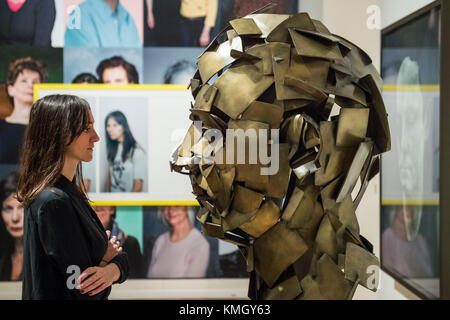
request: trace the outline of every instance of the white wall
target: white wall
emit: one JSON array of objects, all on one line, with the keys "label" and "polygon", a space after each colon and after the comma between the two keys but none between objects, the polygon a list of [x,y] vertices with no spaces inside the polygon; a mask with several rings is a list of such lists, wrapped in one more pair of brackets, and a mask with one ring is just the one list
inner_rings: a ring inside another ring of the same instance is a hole
[{"label": "white wall", "polygon": [[435,0],[394,0],[396,1],[388,0],[380,0],[381,14],[381,18],[382,28],[384,28],[425,6],[434,1]]}]

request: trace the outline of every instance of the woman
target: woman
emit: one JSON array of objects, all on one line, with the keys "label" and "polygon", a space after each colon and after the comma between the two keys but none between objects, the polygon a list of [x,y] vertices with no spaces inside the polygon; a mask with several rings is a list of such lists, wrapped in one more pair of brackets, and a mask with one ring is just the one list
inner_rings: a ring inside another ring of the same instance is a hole
[{"label": "woman", "polygon": [[208,241],[204,237],[194,226],[194,214],[189,210],[187,206],[166,206],[164,209],[163,221],[168,225],[170,230],[158,237],[152,250],[152,256],[150,266],[147,275],[148,278],[200,278],[205,277],[209,261],[210,250]]},{"label": "woman", "polygon": [[12,113],[5,119],[0,119],[0,136],[8,138],[6,139],[0,139],[0,163],[17,164],[19,160],[20,149],[22,144],[27,123],[28,125],[30,111],[33,101],[33,85],[47,81],[47,72],[43,63],[30,57],[26,57],[17,59],[10,64],[7,71],[6,80],[7,93],[13,107]]},{"label": "woman", "polygon": [[105,126],[107,145],[107,158],[109,166],[106,182],[106,192],[142,192],[145,179],[146,179],[146,161],[144,151],[137,143],[130,130],[127,119],[123,113],[119,111],[113,111],[106,116],[105,121]]},{"label": "woman", "polygon": [[109,236],[89,204],[82,182],[81,161],[91,162],[94,144],[100,140],[93,126],[94,120],[88,103],[83,99],[69,95],[50,95],[38,100],[31,109],[30,120],[24,141],[18,185],[17,198],[24,206],[24,257],[22,299],[82,299],[105,300],[109,295],[112,284],[124,282],[128,275],[128,259],[115,242],[114,238],[108,241]]},{"label": "woman", "polygon": [[16,281],[21,280],[22,276],[23,252],[23,206],[18,202],[15,194],[17,185],[18,174],[14,172],[8,175],[0,184],[0,204],[1,208],[0,231],[0,281]]},{"label": "woman", "polygon": [[54,24],[56,15],[55,0],[41,0],[37,1],[31,0],[0,0],[0,45],[24,45],[44,47],[49,47],[51,44],[51,34]]}]

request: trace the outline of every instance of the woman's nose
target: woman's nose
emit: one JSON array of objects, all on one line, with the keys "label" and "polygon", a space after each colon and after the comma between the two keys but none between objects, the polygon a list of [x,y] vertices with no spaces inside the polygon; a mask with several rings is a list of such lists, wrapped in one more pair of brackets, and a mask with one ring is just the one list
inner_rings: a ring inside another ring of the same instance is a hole
[{"label": "woman's nose", "polygon": [[101,139],[100,138],[94,128],[93,132],[92,141],[97,142]]},{"label": "woman's nose", "polygon": [[14,208],[12,218],[12,220],[16,222],[20,220],[21,215],[22,211],[22,209],[18,208]]}]

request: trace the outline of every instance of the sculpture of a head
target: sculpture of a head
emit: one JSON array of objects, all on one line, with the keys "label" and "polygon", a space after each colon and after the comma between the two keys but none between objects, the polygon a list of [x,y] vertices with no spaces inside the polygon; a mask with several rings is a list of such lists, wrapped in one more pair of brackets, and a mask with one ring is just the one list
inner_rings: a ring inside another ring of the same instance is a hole
[{"label": "sculpture of a head", "polygon": [[[267,14],[261,10],[233,21],[215,38],[198,59],[198,70],[189,86],[196,103],[192,105],[190,118],[193,122],[185,138],[172,157],[171,170],[189,175],[195,195],[201,207],[197,215],[204,234],[237,244],[247,261],[251,273],[249,297],[260,299],[350,299],[359,283],[375,292],[377,284],[373,282],[374,267],[378,266],[378,260],[372,253],[372,244],[359,234],[359,227],[355,212],[369,181],[378,171],[378,154],[390,150],[390,136],[386,113],[381,94],[381,79],[369,56],[354,44],[331,33],[321,22],[311,19],[308,14],[283,15]],[[359,192],[351,194],[360,178]]]}]

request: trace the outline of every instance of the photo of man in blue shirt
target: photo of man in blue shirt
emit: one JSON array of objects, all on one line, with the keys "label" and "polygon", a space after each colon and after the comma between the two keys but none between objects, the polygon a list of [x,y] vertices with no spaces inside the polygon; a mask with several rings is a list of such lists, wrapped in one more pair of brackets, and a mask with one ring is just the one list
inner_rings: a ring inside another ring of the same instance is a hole
[{"label": "photo of man in blue shirt", "polygon": [[142,42],[139,36],[135,21],[128,11],[124,8],[118,0],[85,0],[70,13],[65,34],[65,47],[113,47],[117,48],[124,47],[142,47]]}]

